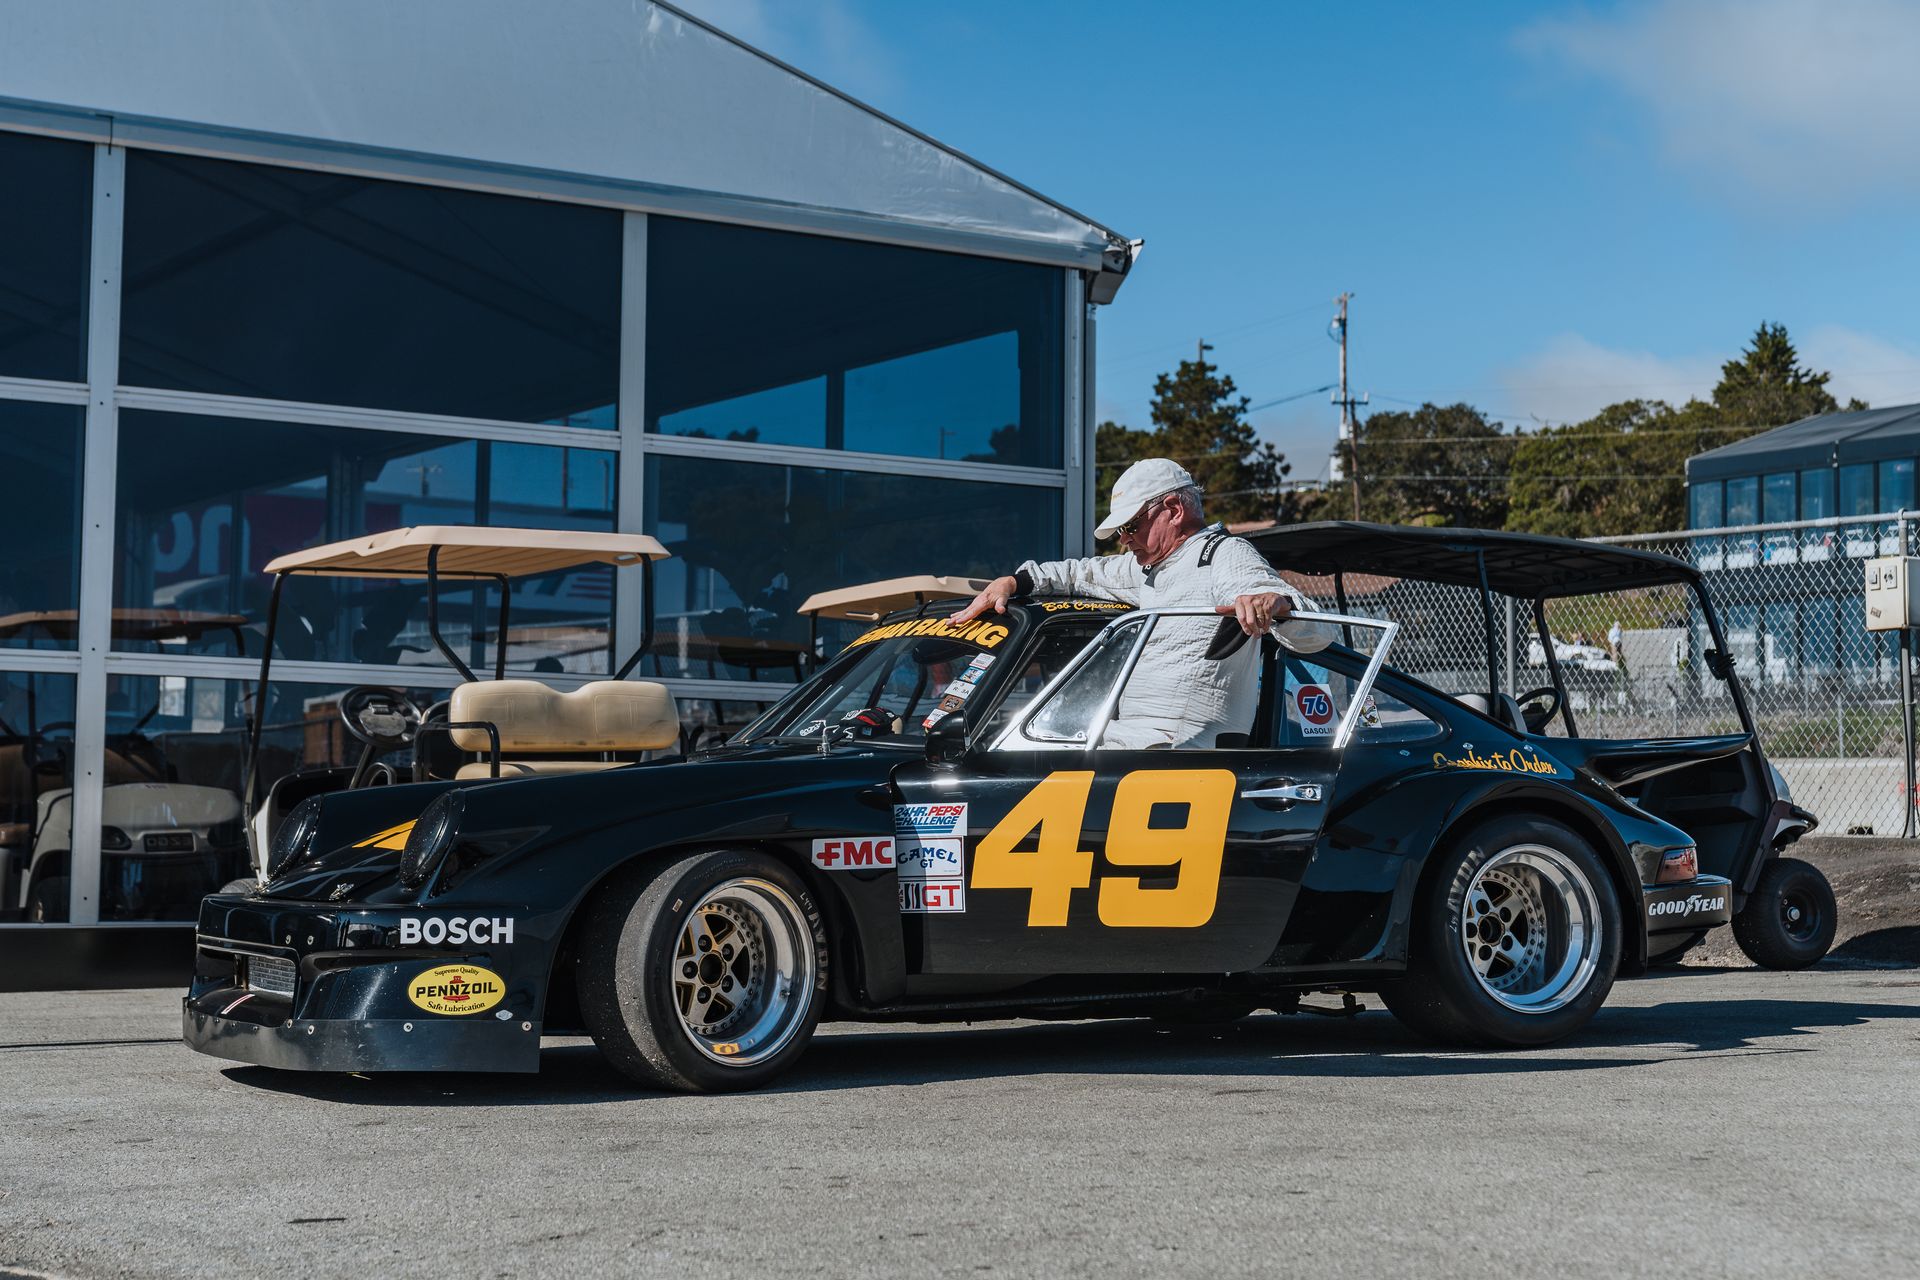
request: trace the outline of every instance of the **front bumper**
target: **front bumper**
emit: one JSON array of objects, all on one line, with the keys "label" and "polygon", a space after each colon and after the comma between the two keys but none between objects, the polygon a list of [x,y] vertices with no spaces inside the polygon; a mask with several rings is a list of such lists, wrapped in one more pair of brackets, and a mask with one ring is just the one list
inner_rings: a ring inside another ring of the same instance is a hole
[{"label": "front bumper", "polygon": [[[535,1072],[539,1069],[540,1023],[532,1022],[420,1020],[324,1020],[286,1019],[268,1024],[218,1013],[249,994],[245,989],[226,988],[183,999],[183,1039],[189,1047],[209,1055],[264,1067],[328,1072],[445,1071],[480,1072]],[[241,1009],[259,1005],[263,998],[255,994]],[[279,1001],[272,1012],[286,1010],[287,1002]]]},{"label": "front bumper", "polygon": [[1643,915],[1647,935],[1704,930],[1731,922],[1733,911],[1733,888],[1729,879],[1701,874],[1691,881],[1662,885],[1642,886]]}]

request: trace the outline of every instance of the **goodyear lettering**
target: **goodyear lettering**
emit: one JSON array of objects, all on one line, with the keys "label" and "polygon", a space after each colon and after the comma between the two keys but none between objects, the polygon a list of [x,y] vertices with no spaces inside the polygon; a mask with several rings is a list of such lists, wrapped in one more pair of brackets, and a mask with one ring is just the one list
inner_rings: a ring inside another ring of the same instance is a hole
[{"label": "goodyear lettering", "polygon": [[889,837],[859,836],[816,838],[812,843],[812,861],[815,866],[827,870],[839,870],[891,867],[895,865],[894,840]]},{"label": "goodyear lettering", "polygon": [[1507,752],[1494,752],[1486,756],[1479,755],[1469,747],[1464,755],[1452,758],[1436,751],[1431,758],[1436,768],[1452,768],[1509,772],[1556,776],[1560,773],[1560,766],[1551,760],[1545,759],[1525,748],[1516,748]]},{"label": "goodyear lettering", "polygon": [[433,968],[419,974],[409,985],[409,1000],[417,1007],[432,1013],[458,1016],[482,1012],[499,1004],[505,995],[504,980],[490,969],[469,965],[447,965]]},{"label": "goodyear lettering", "polygon": [[1698,911],[1716,911],[1724,908],[1726,900],[1724,894],[1709,895],[1694,893],[1683,899],[1669,899],[1648,904],[1647,913],[1649,917],[1671,915],[1689,916]]},{"label": "goodyear lettering", "polygon": [[919,618],[874,627],[851,641],[849,647],[904,636],[931,636],[962,641],[986,649],[996,648],[1007,636],[1010,630],[1004,625],[980,619],[956,625],[948,618]]},{"label": "goodyear lettering", "polygon": [[421,945],[509,944],[513,942],[515,918],[464,917],[405,917],[399,925],[399,943],[403,946]]}]

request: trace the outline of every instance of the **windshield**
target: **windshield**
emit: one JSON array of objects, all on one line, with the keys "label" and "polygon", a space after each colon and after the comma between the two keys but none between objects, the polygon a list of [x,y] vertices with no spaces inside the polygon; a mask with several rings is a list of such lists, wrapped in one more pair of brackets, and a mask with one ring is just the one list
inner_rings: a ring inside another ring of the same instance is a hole
[{"label": "windshield", "polygon": [[879,625],[856,639],[816,677],[735,738],[736,743],[847,738],[866,739],[923,748],[927,729],[983,694],[998,658],[1015,647],[1008,643],[1009,621],[950,629],[943,617]]}]

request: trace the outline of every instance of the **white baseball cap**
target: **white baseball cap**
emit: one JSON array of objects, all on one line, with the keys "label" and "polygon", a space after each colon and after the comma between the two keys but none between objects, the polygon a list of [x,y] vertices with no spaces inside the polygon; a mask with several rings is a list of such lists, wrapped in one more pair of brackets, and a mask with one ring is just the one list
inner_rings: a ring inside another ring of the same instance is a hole
[{"label": "white baseball cap", "polygon": [[1122,526],[1134,518],[1147,503],[1170,492],[1189,487],[1198,487],[1188,471],[1168,458],[1148,458],[1132,464],[1119,476],[1112,489],[1110,514],[1095,528],[1097,538],[1109,538]]}]

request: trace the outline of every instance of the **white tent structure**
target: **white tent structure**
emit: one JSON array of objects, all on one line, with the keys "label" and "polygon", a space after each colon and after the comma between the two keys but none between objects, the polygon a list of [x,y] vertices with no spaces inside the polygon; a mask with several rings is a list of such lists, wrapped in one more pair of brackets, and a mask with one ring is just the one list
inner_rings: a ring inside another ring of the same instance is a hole
[{"label": "white tent structure", "polygon": [[320,5],[273,0],[7,0],[0,36],[0,125],[230,158],[279,160],[355,173],[525,193],[534,188],[573,200],[1075,266],[1116,278],[1091,284],[1092,301],[1106,301],[1132,261],[1128,242],[1105,227],[660,0],[573,0],[559,7],[506,0],[332,0]]}]

